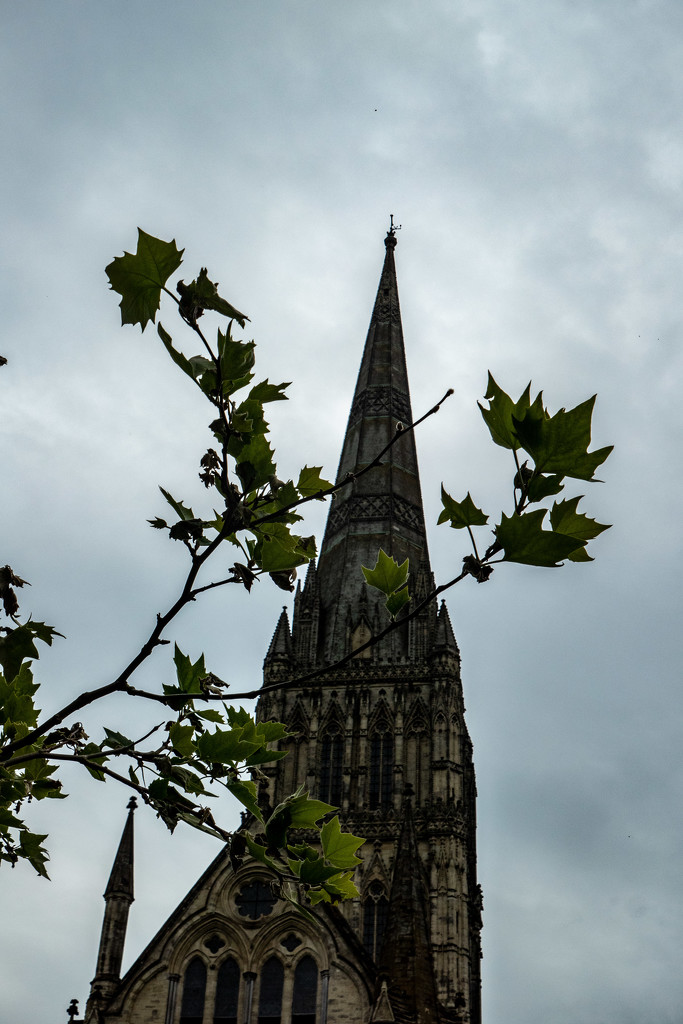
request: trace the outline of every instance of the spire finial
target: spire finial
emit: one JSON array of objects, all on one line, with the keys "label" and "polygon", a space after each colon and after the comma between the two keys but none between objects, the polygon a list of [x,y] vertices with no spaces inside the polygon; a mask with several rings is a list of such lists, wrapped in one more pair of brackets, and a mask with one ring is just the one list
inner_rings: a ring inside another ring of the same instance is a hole
[{"label": "spire finial", "polygon": [[402,225],[398,224],[394,224],[394,215],[390,213],[390,227],[385,239],[385,247],[393,249],[397,245],[396,231],[401,229]]},{"label": "spire finial", "polygon": [[138,807],[137,798],[132,795],[127,805],[127,810],[133,811]]}]

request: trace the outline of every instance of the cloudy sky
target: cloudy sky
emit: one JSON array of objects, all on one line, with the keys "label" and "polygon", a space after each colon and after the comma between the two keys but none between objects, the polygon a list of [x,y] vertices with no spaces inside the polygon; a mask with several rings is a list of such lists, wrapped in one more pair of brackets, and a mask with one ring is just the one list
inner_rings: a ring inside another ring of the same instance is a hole
[{"label": "cloudy sky", "polygon": [[[459,533],[436,527],[440,481],[455,495],[467,491],[493,516],[509,504],[510,465],[492,444],[476,407],[489,367],[504,388],[519,393],[531,377],[553,411],[598,393],[593,443],[618,446],[584,502],[588,513],[615,526],[594,543],[595,563],[549,570],[501,566],[487,586],[463,585],[448,600],[458,639],[479,783],[479,866],[485,896],[483,994],[485,1024],[679,1024],[683,1017],[683,858],[680,655],[681,364],[683,229],[683,8],[677,0],[389,0],[131,3],[29,0],[2,4],[2,330],[0,559],[32,583],[22,607],[67,635],[41,660],[42,706],[53,710],[80,690],[110,680],[138,648],[157,612],[169,606],[184,567],[183,553],[144,523],[164,510],[158,483],[190,501],[198,495],[197,460],[206,447],[204,410],[151,331],[123,328],[102,268],[135,242],[136,226],[186,247],[185,280],[205,264],[228,298],[250,315],[262,376],[295,382],[271,417],[283,478],[309,463],[334,471],[381,265],[390,212],[402,224],[396,258],[415,415],[453,386],[456,395],[417,436],[433,564],[440,582],[455,574],[464,550]],[[52,835],[51,883],[37,879],[28,866],[0,872],[3,1015],[15,1024],[59,1021],[72,996],[84,1001],[94,969],[106,880],[125,815],[126,793],[66,773],[69,801],[31,809],[32,828]],[[252,594],[218,592],[183,617],[171,637],[237,687],[253,687],[284,595],[261,583]],[[186,833],[170,838],[150,812],[137,812],[137,890],[126,950],[129,964],[217,850],[211,838]],[[147,721],[149,713],[112,702],[83,718],[90,731]],[[164,649],[142,677],[158,687],[171,673]],[[319,532],[325,521],[320,510],[307,520]]]}]

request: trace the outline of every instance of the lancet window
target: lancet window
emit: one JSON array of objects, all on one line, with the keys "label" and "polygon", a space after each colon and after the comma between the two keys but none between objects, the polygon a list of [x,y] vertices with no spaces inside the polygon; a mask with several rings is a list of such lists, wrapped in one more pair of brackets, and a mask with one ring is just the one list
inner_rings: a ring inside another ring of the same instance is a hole
[{"label": "lancet window", "polygon": [[343,750],[344,742],[341,728],[337,722],[332,722],[324,731],[320,744],[320,774],[319,795],[322,800],[335,806],[340,806],[342,797]]},{"label": "lancet window", "polygon": [[183,984],[180,1024],[202,1024],[203,1018],[207,976],[206,965],[201,958],[195,957],[190,962],[185,972]]},{"label": "lancet window", "polygon": [[[276,956],[269,957],[260,969],[255,988],[256,995],[254,1024],[318,1024],[319,969],[314,957],[306,953],[297,963],[292,979],[285,986],[285,973],[282,961]],[[207,966],[200,957],[196,956],[189,962],[184,974],[179,1024],[238,1024],[245,1010],[239,1006],[248,996],[248,992],[241,996],[241,968],[233,957],[226,958],[218,968],[214,990],[210,986],[207,999]],[[302,942],[292,935],[290,945],[294,948]]]},{"label": "lancet window", "polygon": [[282,1000],[284,977],[284,969],[280,960],[276,957],[270,957],[264,965],[261,974],[259,990],[258,1017],[258,1024],[282,1024]]},{"label": "lancet window", "polygon": [[380,951],[387,919],[389,902],[384,887],[380,881],[374,880],[369,884],[364,901],[363,928],[363,942],[368,953],[377,961]]},{"label": "lancet window", "polygon": [[298,963],[295,971],[294,978],[291,1024],[316,1024],[317,1018],[316,1014],[318,979],[318,969],[315,960],[307,954]]},{"label": "lancet window", "polygon": [[228,958],[221,965],[218,971],[216,993],[214,1008],[213,1024],[237,1024],[240,981],[240,968],[234,959]]},{"label": "lancet window", "polygon": [[394,752],[393,735],[387,724],[382,724],[374,731],[370,741],[370,778],[369,801],[370,809],[387,809],[391,806],[393,793],[393,780]]},{"label": "lancet window", "polygon": [[411,795],[417,804],[425,800],[428,794],[427,733],[425,721],[418,717],[406,728],[404,743],[404,761],[405,781],[413,788],[411,793],[406,786],[405,795]]}]

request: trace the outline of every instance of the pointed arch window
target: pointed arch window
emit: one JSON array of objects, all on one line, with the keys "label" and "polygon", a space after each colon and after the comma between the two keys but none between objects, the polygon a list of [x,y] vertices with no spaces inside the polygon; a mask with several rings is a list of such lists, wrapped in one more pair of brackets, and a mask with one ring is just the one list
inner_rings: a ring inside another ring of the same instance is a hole
[{"label": "pointed arch window", "polygon": [[380,953],[382,941],[387,921],[389,902],[385,892],[384,887],[380,881],[376,880],[369,884],[364,901],[363,932],[363,942],[368,953],[377,961]]},{"label": "pointed arch window", "polygon": [[333,722],[325,730],[321,740],[319,798],[324,801],[335,806],[340,806],[342,801],[343,763],[343,747],[344,743],[341,729],[338,723]]},{"label": "pointed arch window", "polygon": [[393,736],[388,725],[382,725],[374,733],[371,739],[370,754],[370,786],[369,797],[370,809],[387,809],[391,806],[393,793],[393,781],[394,753]]},{"label": "pointed arch window", "polygon": [[262,968],[259,992],[258,1024],[281,1024],[282,1018],[282,996],[284,977],[284,969],[280,960],[275,957],[270,957]]},{"label": "pointed arch window", "polygon": [[291,1024],[316,1024],[317,1018],[316,1010],[317,1004],[318,968],[316,962],[310,955],[306,955],[298,963],[295,971],[294,978]]},{"label": "pointed arch window", "polygon": [[203,1018],[207,976],[206,965],[199,957],[195,957],[190,962],[185,972],[181,1008],[180,1024],[202,1024]]},{"label": "pointed arch window", "polygon": [[234,959],[228,958],[221,965],[218,971],[213,1024],[238,1024],[238,1010],[240,979],[240,968]]},{"label": "pointed arch window", "polygon": [[[412,786],[412,795],[418,804],[426,798],[428,785],[429,772],[426,723],[421,719],[416,719],[409,726],[405,733],[404,748],[404,761],[405,781]],[[407,786],[403,795],[408,795]]]}]

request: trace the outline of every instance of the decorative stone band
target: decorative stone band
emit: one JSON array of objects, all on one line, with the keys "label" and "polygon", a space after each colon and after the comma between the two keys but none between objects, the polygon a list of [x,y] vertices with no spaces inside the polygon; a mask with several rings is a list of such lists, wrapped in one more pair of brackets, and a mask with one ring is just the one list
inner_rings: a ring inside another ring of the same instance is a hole
[{"label": "decorative stone band", "polygon": [[407,424],[412,421],[412,416],[408,394],[393,387],[386,386],[367,386],[354,402],[350,413],[348,430],[365,415],[393,415],[397,421]]},{"label": "decorative stone band", "polygon": [[400,328],[401,324],[400,308],[396,299],[389,296],[386,297],[382,296],[375,306],[370,322],[370,326],[390,323]]},{"label": "decorative stone band", "polygon": [[328,520],[326,536],[331,537],[351,521],[390,520],[394,523],[399,524],[419,533],[425,533],[423,510],[399,495],[382,495],[353,495],[333,506]]}]

